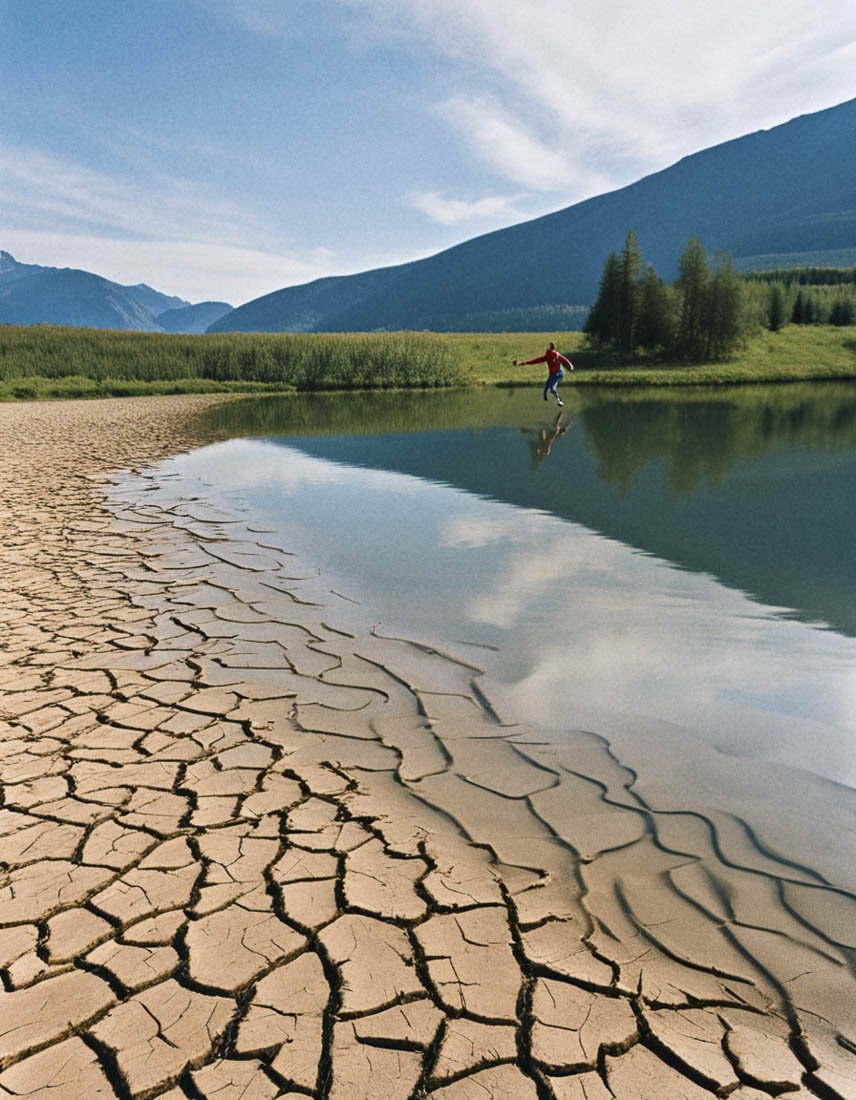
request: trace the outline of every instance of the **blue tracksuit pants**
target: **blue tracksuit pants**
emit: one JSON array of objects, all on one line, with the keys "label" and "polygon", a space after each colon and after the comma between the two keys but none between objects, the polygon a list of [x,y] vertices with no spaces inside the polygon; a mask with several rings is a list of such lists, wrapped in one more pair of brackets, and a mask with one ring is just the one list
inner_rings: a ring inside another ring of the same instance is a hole
[{"label": "blue tracksuit pants", "polygon": [[557,386],[564,376],[564,371],[560,368],[557,372],[549,375],[545,383],[544,390],[544,400],[547,400],[548,390],[558,400]]}]

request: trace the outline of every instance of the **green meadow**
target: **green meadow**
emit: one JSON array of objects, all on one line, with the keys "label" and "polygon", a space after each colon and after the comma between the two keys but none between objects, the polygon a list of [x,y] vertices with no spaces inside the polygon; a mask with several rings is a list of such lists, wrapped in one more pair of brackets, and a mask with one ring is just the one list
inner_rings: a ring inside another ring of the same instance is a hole
[{"label": "green meadow", "polygon": [[746,340],[743,347],[733,359],[689,364],[664,361],[649,357],[623,357],[588,348],[583,334],[577,332],[562,334],[443,334],[455,351],[455,357],[466,373],[468,384],[514,385],[542,379],[544,365],[512,367],[513,358],[532,358],[543,353],[550,339],[554,340],[558,349],[574,363],[574,373],[566,376],[564,384],[609,385],[706,385],[856,378],[856,329],[831,326],[788,326],[775,333],[760,329]]},{"label": "green meadow", "polygon": [[587,347],[582,333],[441,333],[299,334],[236,333],[192,336],[41,326],[0,326],[0,401],[152,394],[227,392],[293,392],[446,388],[473,385],[524,385],[542,381],[543,365],[513,367],[512,360],[540,356],[551,338],[576,367],[564,385],[709,385],[856,378],[856,330],[852,327],[789,324],[776,333],[760,329],[748,338],[735,357],[722,362],[673,363],[650,358],[626,358]]}]

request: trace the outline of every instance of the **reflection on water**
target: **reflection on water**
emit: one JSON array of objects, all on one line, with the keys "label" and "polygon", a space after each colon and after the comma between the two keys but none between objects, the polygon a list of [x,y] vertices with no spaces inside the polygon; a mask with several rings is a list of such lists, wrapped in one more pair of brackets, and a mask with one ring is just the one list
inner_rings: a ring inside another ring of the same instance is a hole
[{"label": "reflection on water", "polygon": [[529,443],[533,467],[537,469],[543,459],[551,455],[554,443],[567,432],[571,422],[571,416],[560,410],[551,426],[543,426],[537,430],[537,434],[529,433]]},{"label": "reflection on water", "polygon": [[856,401],[856,385],[845,383],[666,393],[568,390],[561,423],[534,390],[490,390],[448,394],[366,394],[237,402],[216,412],[225,434],[279,436],[308,453],[338,462],[417,475],[522,507],[534,508],[577,523],[694,572],[708,574],[792,616],[856,636]]},{"label": "reflection on water", "polygon": [[390,630],[448,646],[479,646],[478,659],[501,686],[503,702],[514,714],[561,730],[586,706],[678,722],[722,754],[780,761],[856,787],[856,526],[856,387],[832,385],[661,399],[575,393],[559,417],[530,391],[489,391],[475,394],[359,396],[239,403],[218,412],[225,433],[265,433],[267,440],[234,439],[169,463],[172,473],[207,483],[206,492],[246,506],[308,564]]}]

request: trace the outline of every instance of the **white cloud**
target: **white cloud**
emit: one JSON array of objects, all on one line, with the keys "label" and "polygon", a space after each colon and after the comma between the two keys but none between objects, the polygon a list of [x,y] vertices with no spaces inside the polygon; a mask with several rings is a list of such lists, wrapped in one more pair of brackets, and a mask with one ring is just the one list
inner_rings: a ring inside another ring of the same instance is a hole
[{"label": "white cloud", "polygon": [[566,0],[374,0],[341,0],[345,6],[371,12],[375,23],[397,37],[406,29],[412,40],[462,64],[449,121],[466,134],[475,154],[500,176],[520,183],[529,168],[528,186],[565,190],[569,201],[619,185],[709,145],[842,101],[854,95],[853,64],[856,60],[856,7],[848,0],[821,0],[808,11],[803,0],[722,0],[714,6],[703,0],[635,0],[579,0],[571,6]]},{"label": "white cloud", "polygon": [[[419,80],[407,105],[418,133],[419,110],[444,120],[476,163],[492,172],[495,180],[442,190],[428,177],[403,200],[443,227],[507,224],[622,185],[710,144],[852,97],[856,64],[856,9],[851,0],[820,0],[808,10],[803,0],[722,0],[714,6],[706,0],[525,0],[200,0],[200,9],[217,11],[236,25],[266,38],[313,40],[328,29],[346,38],[367,65],[391,65],[397,78],[408,60],[418,78],[438,56],[445,62],[433,101],[418,100]],[[296,250],[291,236],[241,198],[225,199],[212,169],[223,150],[207,146],[204,129],[185,136],[132,133],[126,148],[116,143],[113,128],[82,137],[91,124],[57,94],[57,109],[81,129],[81,150],[100,144],[110,154],[103,163],[124,163],[123,172],[103,171],[41,150],[0,144],[0,246],[20,253],[21,260],[85,267],[128,283],[144,280],[189,298],[225,297],[237,302],[299,281],[413,259],[412,255],[344,254],[351,226],[334,225],[337,255],[318,249]],[[164,150],[198,180],[157,171]],[[248,188],[260,165],[248,163]],[[422,255],[437,251],[421,237]],[[271,177],[281,166],[265,165]]]},{"label": "white cloud", "polygon": [[[10,251],[20,262],[85,269],[126,285],[145,282],[162,291],[194,301],[216,299],[237,305],[273,291],[332,275],[344,275],[375,267],[395,266],[434,253],[434,248],[342,254],[322,246],[296,250],[282,232],[250,208],[208,192],[202,184],[152,171],[125,175],[97,170],[40,149],[0,145],[0,248]],[[511,216],[511,206],[496,210],[496,217]],[[476,203],[481,216],[490,216],[490,208]]]},{"label": "white cloud", "polygon": [[478,549],[502,543],[513,544],[530,541],[533,537],[549,530],[554,524],[554,520],[545,514],[533,513],[527,514],[525,524],[521,522],[521,516],[516,511],[495,509],[489,514],[462,514],[451,516],[440,526],[438,543],[441,547],[460,549]]},{"label": "white cloud", "polygon": [[553,191],[564,190],[573,184],[576,175],[574,168],[560,150],[549,146],[516,119],[498,103],[484,97],[467,98],[461,96],[445,101],[440,111],[458,132],[471,142],[481,159],[499,175],[516,183],[528,186],[536,190]]},{"label": "white cloud", "polygon": [[293,27],[294,19],[283,0],[217,0],[217,6],[221,8],[226,15],[232,18],[249,30],[267,36],[281,36]]},{"label": "white cloud", "polygon": [[489,219],[504,223],[526,216],[516,205],[528,196],[519,194],[504,196],[488,196],[472,200],[448,198],[437,192],[413,192],[408,198],[408,204],[424,213],[435,222],[448,226],[460,225],[481,219]]},{"label": "white cloud", "polygon": [[156,238],[148,240],[73,232],[4,228],[0,237],[0,247],[10,252],[21,262],[50,266],[82,268],[123,284],[144,282],[165,293],[175,294],[191,301],[226,300],[237,305],[286,286],[298,284],[331,274],[336,268],[335,260],[323,250],[301,256],[220,242],[194,239]]},{"label": "white cloud", "polygon": [[0,202],[6,223],[39,227],[46,223],[126,233],[142,238],[151,235],[167,238],[186,239],[188,234],[202,238],[218,237],[236,243],[264,236],[265,227],[238,204],[208,195],[198,183],[160,173],[132,178],[93,169],[38,149],[6,146],[0,148]]},{"label": "white cloud", "polygon": [[238,304],[287,285],[305,282],[343,269],[345,265],[328,250],[319,247],[298,254],[250,209],[205,192],[204,188],[189,181],[159,174],[134,179],[95,170],[40,150],[0,146],[0,208],[3,222],[1,246],[23,262],[88,269],[120,283],[144,283],[191,300],[222,299]]}]

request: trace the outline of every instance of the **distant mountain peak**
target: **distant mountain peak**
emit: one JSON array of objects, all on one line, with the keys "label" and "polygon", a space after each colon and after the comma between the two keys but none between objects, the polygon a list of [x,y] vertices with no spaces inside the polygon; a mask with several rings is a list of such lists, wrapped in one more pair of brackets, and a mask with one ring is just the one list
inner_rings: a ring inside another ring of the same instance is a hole
[{"label": "distant mountain peak", "polygon": [[[182,298],[164,294],[144,283],[124,286],[89,271],[67,267],[51,267],[21,263],[8,251],[0,250],[0,324],[28,324],[47,323],[83,327],[106,328],[142,331],[201,331],[215,319],[229,312],[232,307],[223,303],[201,303],[201,310]],[[158,317],[170,314],[168,324],[160,324]],[[186,318],[181,316],[183,311],[190,311]]]}]

